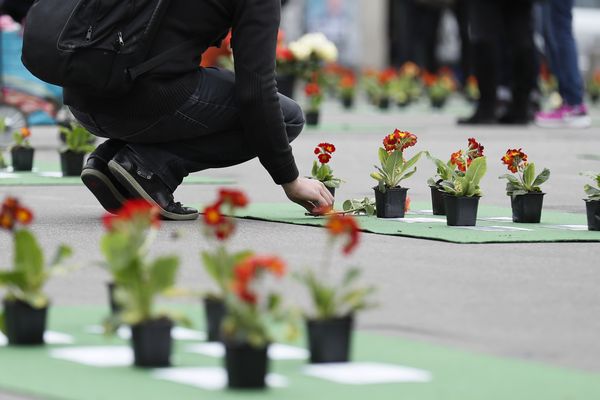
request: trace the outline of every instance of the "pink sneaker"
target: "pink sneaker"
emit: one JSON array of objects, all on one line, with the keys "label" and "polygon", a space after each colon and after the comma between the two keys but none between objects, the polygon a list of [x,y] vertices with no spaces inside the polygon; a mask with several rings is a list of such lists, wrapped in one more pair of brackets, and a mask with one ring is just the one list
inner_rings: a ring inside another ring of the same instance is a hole
[{"label": "pink sneaker", "polygon": [[582,104],[574,106],[564,104],[560,107],[550,112],[541,112],[536,114],[535,122],[537,126],[548,128],[587,128],[591,126],[591,118],[588,114],[586,106]]}]

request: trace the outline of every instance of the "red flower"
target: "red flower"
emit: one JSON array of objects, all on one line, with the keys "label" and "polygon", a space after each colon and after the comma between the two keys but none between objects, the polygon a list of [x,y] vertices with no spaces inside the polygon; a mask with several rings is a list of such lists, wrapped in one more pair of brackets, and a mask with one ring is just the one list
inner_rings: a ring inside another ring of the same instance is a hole
[{"label": "red flower", "polygon": [[378,78],[380,84],[385,85],[389,84],[396,76],[396,72],[393,68],[389,68],[379,73]]},{"label": "red flower", "polygon": [[405,208],[404,210],[406,214],[410,209],[411,205],[411,198],[408,196],[407,195],[405,202]]},{"label": "red flower", "polygon": [[215,236],[218,240],[225,241],[234,233],[235,229],[235,224],[229,219],[224,219],[223,221],[214,227]]},{"label": "red flower", "polygon": [[0,228],[12,231],[17,224],[26,225],[30,224],[33,219],[33,213],[27,208],[21,206],[19,200],[13,197],[7,197],[3,203],[0,212]]},{"label": "red flower", "polygon": [[329,163],[329,162],[331,159],[332,158],[330,154],[325,153],[323,154],[319,154],[318,157],[320,163],[325,164]]},{"label": "red flower", "polygon": [[409,147],[414,146],[417,142],[417,136],[409,132],[403,131],[396,129],[393,133],[387,136],[383,139],[383,144],[386,151],[391,152],[395,150],[399,150],[402,151]]},{"label": "red flower", "polygon": [[484,146],[477,142],[475,138],[469,138],[468,141],[468,156],[469,160],[475,159],[483,156],[484,148]]},{"label": "red flower", "polygon": [[521,169],[527,166],[527,154],[523,153],[521,148],[517,149],[511,149],[507,150],[506,154],[500,159],[507,167],[512,173],[517,173]]},{"label": "red flower", "polygon": [[348,238],[346,243],[343,248],[343,253],[347,255],[351,253],[357,246],[359,241],[360,229],[354,217],[345,215],[333,214],[327,221],[326,227],[333,238],[340,236],[347,236]]},{"label": "red flower", "polygon": [[283,62],[293,62],[295,59],[294,55],[289,48],[282,46],[278,46],[276,50],[276,57],[278,61]]},{"label": "red flower", "polygon": [[305,87],[305,93],[308,97],[312,97],[317,96],[321,94],[320,86],[316,83],[308,83]]},{"label": "red flower", "polygon": [[314,152],[318,157],[319,162],[323,164],[327,164],[331,159],[332,158],[331,154],[335,152],[336,148],[333,144],[329,143],[320,143],[314,150]]},{"label": "red flower", "polygon": [[343,89],[351,89],[355,87],[356,85],[356,79],[352,74],[348,73],[345,73],[340,80],[340,87]]},{"label": "red flower", "polygon": [[285,273],[286,268],[285,264],[280,258],[273,256],[250,256],[245,259],[234,267],[234,280],[232,284],[234,292],[243,301],[252,304],[256,304],[257,300],[257,295],[251,291],[250,286],[253,280],[257,277],[260,272],[269,272],[278,277],[282,277]]},{"label": "red flower", "polygon": [[459,170],[459,171],[464,172],[466,171],[466,166],[465,162],[463,158],[463,154],[462,150],[460,150],[452,154],[450,160],[451,164],[456,166]]},{"label": "red flower", "polygon": [[428,87],[434,85],[437,81],[437,76],[433,74],[428,71],[424,71],[422,77],[424,85]]},{"label": "red flower", "polygon": [[160,217],[158,208],[154,205],[142,199],[133,199],[127,201],[117,213],[116,215],[109,214],[105,214],[103,218],[103,222],[106,229],[111,230],[115,229],[115,224],[121,222],[128,222],[137,219],[146,220],[150,223],[148,224],[156,227],[160,226]]},{"label": "red flower", "polygon": [[227,204],[232,207],[246,207],[248,203],[248,199],[246,195],[242,191],[236,190],[224,189],[220,189],[219,193],[219,197],[218,204]]}]

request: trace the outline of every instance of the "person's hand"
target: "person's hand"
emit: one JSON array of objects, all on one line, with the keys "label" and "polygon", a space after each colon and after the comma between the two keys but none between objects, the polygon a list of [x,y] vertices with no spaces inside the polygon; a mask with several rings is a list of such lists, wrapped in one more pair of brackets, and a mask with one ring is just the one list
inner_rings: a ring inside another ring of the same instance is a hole
[{"label": "person's hand", "polygon": [[317,180],[300,177],[289,183],[282,185],[287,197],[292,201],[302,206],[311,213],[315,213],[320,209],[324,209],[331,208],[334,202],[334,198],[322,182]]}]

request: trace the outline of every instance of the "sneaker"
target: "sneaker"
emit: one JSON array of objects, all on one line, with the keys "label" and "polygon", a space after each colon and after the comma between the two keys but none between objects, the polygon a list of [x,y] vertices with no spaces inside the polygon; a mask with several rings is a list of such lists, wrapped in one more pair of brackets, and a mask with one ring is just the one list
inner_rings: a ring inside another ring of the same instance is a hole
[{"label": "sneaker", "polygon": [[582,104],[574,106],[564,104],[560,107],[550,112],[543,112],[537,113],[535,121],[538,126],[546,128],[587,128],[591,126],[591,118],[588,114],[586,106]]},{"label": "sneaker", "polygon": [[107,161],[98,156],[92,154],[88,159],[81,173],[81,179],[84,184],[92,193],[100,203],[105,210],[111,213],[115,213],[122,207],[126,200],[133,197],[128,192],[115,178],[109,170]]},{"label": "sneaker", "polygon": [[134,198],[141,198],[158,207],[162,219],[179,221],[186,220],[196,220],[199,214],[197,209],[183,206],[180,202],[175,202],[171,191],[153,171],[145,167],[137,154],[128,148],[124,148],[116,154],[108,164],[109,169],[115,177],[127,190]]}]

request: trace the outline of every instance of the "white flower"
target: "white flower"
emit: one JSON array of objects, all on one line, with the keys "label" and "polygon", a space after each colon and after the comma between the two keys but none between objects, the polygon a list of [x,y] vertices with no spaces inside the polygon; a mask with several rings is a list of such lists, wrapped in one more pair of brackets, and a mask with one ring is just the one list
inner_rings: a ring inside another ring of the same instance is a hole
[{"label": "white flower", "polygon": [[326,42],[328,43],[323,43],[321,47],[315,49],[315,52],[319,58],[328,63],[337,61],[338,55],[338,51],[336,46],[331,42]]},{"label": "white flower", "polygon": [[289,44],[289,49],[292,53],[294,55],[295,59],[300,61],[304,61],[308,60],[313,50],[304,43],[299,40]]},{"label": "white flower", "polygon": [[[334,43],[328,40],[324,34],[320,32],[315,32],[306,34],[299,39],[296,43],[304,47],[303,50],[304,51],[308,51],[308,57],[313,54],[319,59],[326,62],[333,62],[337,60],[338,56],[338,50]],[[302,56],[306,54],[303,51]]]}]

